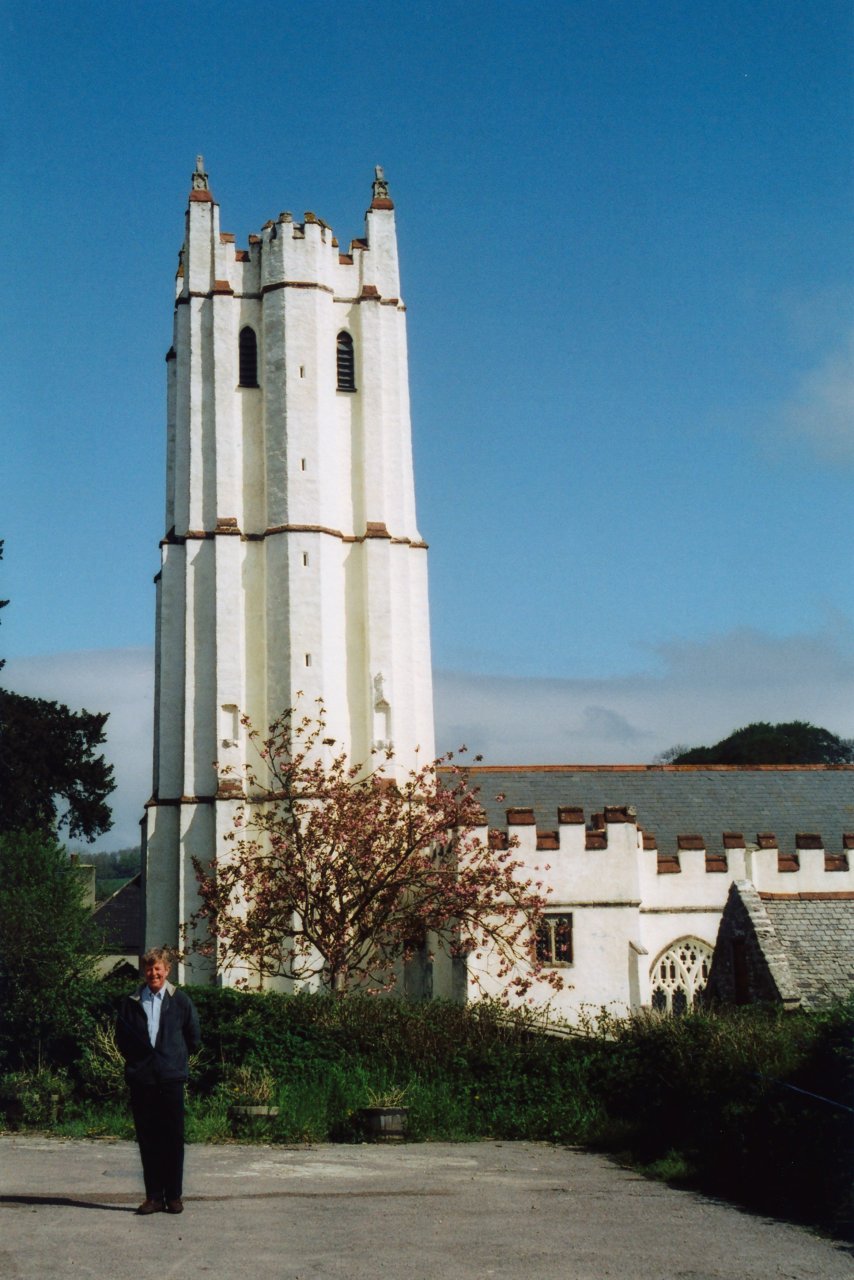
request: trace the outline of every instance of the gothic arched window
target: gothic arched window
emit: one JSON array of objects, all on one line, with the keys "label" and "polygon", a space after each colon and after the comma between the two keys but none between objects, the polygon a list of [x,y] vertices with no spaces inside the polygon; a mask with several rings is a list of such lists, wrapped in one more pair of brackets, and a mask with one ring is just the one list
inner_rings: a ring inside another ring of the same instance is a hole
[{"label": "gothic arched window", "polygon": [[258,367],[257,354],[257,341],[255,332],[251,327],[247,326],[241,329],[239,337],[239,386],[244,387],[258,387],[257,372]]},{"label": "gothic arched window", "polygon": [[712,948],[697,938],[687,938],[675,943],[660,955],[651,968],[651,1002],[654,1010],[681,1015],[691,1008],[707,984],[712,956]]},{"label": "gothic arched window", "polygon": [[340,331],[337,337],[337,389],[345,391],[355,391],[355,368],[353,339],[347,331]]}]

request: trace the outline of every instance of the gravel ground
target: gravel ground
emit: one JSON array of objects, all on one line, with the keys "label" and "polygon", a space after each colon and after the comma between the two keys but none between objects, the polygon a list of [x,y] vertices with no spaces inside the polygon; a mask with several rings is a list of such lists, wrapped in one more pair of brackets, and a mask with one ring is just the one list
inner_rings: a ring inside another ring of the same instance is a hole
[{"label": "gravel ground", "polygon": [[402,1280],[487,1280],[599,1280],[602,1276],[642,1280],[808,1280],[854,1276],[853,1251],[799,1228],[755,1216],[690,1192],[676,1191],[617,1167],[600,1155],[534,1143],[497,1143],[295,1147],[232,1145],[188,1147],[184,1215],[134,1216],[142,1191],[136,1148],[127,1142],[61,1140],[35,1136],[0,1136],[0,1278],[89,1277],[98,1280],[165,1280],[175,1277],[248,1277],[252,1280],[366,1280],[384,1276]]}]

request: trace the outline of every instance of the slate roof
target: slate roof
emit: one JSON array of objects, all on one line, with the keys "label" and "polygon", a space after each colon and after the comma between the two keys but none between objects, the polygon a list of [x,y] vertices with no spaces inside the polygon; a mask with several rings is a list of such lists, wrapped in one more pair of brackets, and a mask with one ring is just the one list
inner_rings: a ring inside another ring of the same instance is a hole
[{"label": "slate roof", "polygon": [[94,913],[94,921],[104,931],[106,950],[110,953],[129,954],[142,952],[142,896],[141,873],[138,873],[105,901],[98,906]]},{"label": "slate roof", "polygon": [[507,807],[533,807],[538,830],[555,830],[558,805],[582,806],[587,823],[606,806],[634,805],[640,827],[656,836],[659,852],[675,853],[679,834],[701,834],[710,850],[722,849],[722,832],[742,832],[747,842],[755,842],[758,832],[775,833],[781,852],[795,852],[795,833],[819,833],[828,852],[841,852],[843,832],[854,832],[854,766],[766,766],[747,768],[728,766],[550,766],[482,767],[470,770],[491,827],[505,828]]},{"label": "slate roof", "polygon": [[[786,957],[794,988],[804,1007],[815,1008],[848,996],[854,991],[854,897],[842,896],[832,898],[815,895],[800,894],[796,900],[769,894],[759,894],[776,938]],[[763,950],[770,940],[766,939],[762,941]]]}]

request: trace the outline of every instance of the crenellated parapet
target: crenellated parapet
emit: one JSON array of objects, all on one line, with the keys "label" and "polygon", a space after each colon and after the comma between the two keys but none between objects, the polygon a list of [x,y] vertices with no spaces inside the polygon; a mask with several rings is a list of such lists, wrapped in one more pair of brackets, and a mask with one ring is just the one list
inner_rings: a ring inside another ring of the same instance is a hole
[{"label": "crenellated parapet", "polygon": [[554,899],[564,901],[587,899],[587,894],[638,898],[650,907],[688,905],[722,909],[732,879],[749,879],[761,891],[787,893],[854,890],[854,833],[846,832],[832,842],[815,833],[797,833],[794,848],[782,848],[773,832],[760,832],[752,839],[737,831],[723,831],[715,847],[698,833],[679,834],[675,852],[659,851],[655,836],[638,825],[638,816],[632,806],[605,806],[602,811],[587,815],[579,806],[558,806],[553,830],[538,826],[534,808],[517,806],[506,809],[506,826],[492,830],[488,836],[495,848],[507,848],[512,839],[518,850],[518,856],[533,869],[549,864],[549,881]]},{"label": "crenellated parapet", "polygon": [[[660,850],[654,833],[639,825],[638,814],[632,805],[607,805],[588,813],[579,805],[557,805],[553,823],[538,809],[518,805],[505,809],[503,826],[479,828],[479,836],[501,850],[510,847],[521,864],[520,875],[545,886],[546,917],[555,916],[572,942],[572,961],[560,968],[567,985],[557,996],[544,989],[535,993],[557,1013],[571,1020],[604,1006],[617,1015],[642,1006],[670,1009],[680,990],[700,991],[705,983],[724,907],[733,881],[748,881],[768,901],[854,900],[853,832],[831,841],[814,832],[798,832],[791,847],[782,847],[774,833],[763,831],[752,836],[726,828],[713,843],[696,832],[679,833],[673,849]],[[490,979],[488,962],[478,970],[477,980]]]},{"label": "crenellated parapet", "polygon": [[199,156],[194,179],[206,184],[190,191],[186,235],[176,276],[176,304],[193,297],[231,296],[238,301],[259,301],[266,292],[284,287],[327,290],[337,303],[352,306],[376,304],[402,311],[393,201],[387,196],[374,196],[365,215],[365,235],[352,239],[344,253],[331,226],[314,212],[306,211],[300,221],[288,210],[265,222],[258,234],[249,235],[247,248],[238,247],[234,233],[220,231],[219,207],[207,185],[207,174],[203,172],[203,159]]}]

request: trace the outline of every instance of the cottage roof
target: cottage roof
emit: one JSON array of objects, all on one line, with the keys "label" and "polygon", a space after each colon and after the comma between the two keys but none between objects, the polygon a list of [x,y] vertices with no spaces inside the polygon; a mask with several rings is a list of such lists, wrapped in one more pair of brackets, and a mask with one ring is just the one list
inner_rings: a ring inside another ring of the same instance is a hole
[{"label": "cottage roof", "polygon": [[506,808],[533,807],[538,830],[555,829],[558,806],[581,806],[587,823],[607,806],[631,805],[636,809],[639,826],[656,837],[659,852],[675,853],[679,834],[700,834],[709,850],[721,849],[723,832],[742,832],[747,842],[755,842],[758,832],[774,832],[782,852],[794,852],[797,832],[820,833],[827,851],[841,851],[844,832],[854,831],[854,766],[758,766],[754,767],[649,765],[607,766],[482,766],[471,769],[490,827],[506,828]]},{"label": "cottage roof", "polygon": [[142,897],[141,874],[140,872],[96,908],[94,915],[95,922],[104,933],[106,950],[110,953],[137,953],[142,951]]}]

